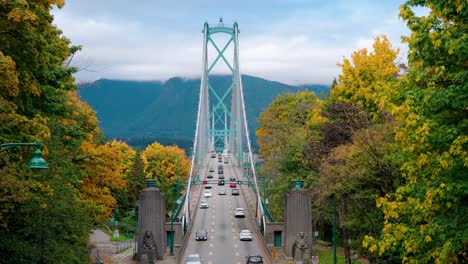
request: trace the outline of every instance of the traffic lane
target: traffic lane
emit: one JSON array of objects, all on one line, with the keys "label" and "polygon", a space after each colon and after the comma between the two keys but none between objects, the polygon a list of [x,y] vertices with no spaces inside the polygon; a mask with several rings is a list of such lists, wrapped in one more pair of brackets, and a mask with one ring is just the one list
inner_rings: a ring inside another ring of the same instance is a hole
[{"label": "traffic lane", "polygon": [[208,231],[209,233],[209,227],[204,225],[204,224],[209,216],[208,211],[207,209],[198,209],[197,217],[194,221],[192,231],[193,231],[190,235],[184,254],[183,261],[189,254],[193,254],[195,253],[200,254],[200,255],[202,259],[206,259],[207,258],[209,253],[207,243],[207,241],[196,241],[195,238],[195,232],[200,229],[204,229]]},{"label": "traffic lane", "polygon": [[[236,252],[239,261],[243,263],[245,262],[245,257],[251,255],[261,255],[259,248],[258,242],[258,236],[255,235],[256,231],[256,227],[251,225],[251,221],[249,221],[249,217],[255,217],[252,215],[250,215],[250,210],[248,210],[244,195],[240,195],[238,196],[231,196],[233,207],[231,210],[231,214],[235,221],[236,239],[237,239],[236,246],[237,247]],[[253,234],[253,241],[240,241],[239,236],[240,231],[245,229],[250,230]],[[244,208],[246,215],[244,218],[234,218],[234,208]],[[240,179],[235,174],[233,166],[227,166],[227,172],[236,178],[236,181]],[[236,188],[241,188],[238,184]],[[234,189],[233,187],[229,189]]]},{"label": "traffic lane", "polygon": [[[201,198],[208,200],[209,208],[205,209],[200,209],[198,204],[197,207],[197,214],[195,218],[193,223],[192,232],[188,241],[184,254],[182,261],[190,254],[196,253],[200,254],[201,258],[206,261],[210,256],[210,251],[213,255],[212,249],[211,251],[209,245],[210,235],[213,233],[209,225],[207,224],[212,215],[212,211],[213,203],[211,198]],[[200,229],[205,229],[208,233],[208,241],[195,241],[195,232]]]},{"label": "traffic lane", "polygon": [[[243,218],[235,218],[236,222],[237,234],[237,238],[239,243],[239,247],[238,251],[240,256],[242,260],[245,260],[245,256],[248,256],[253,254],[257,255],[260,254],[258,237],[255,235],[256,231],[256,227],[252,226],[249,218],[255,216],[250,215],[250,211],[247,210],[245,202],[242,196],[233,196],[237,198],[235,198],[235,208],[244,208],[246,212],[246,216]],[[242,230],[246,230],[246,229],[251,231],[253,235],[253,241],[240,241],[238,233]],[[231,213],[234,214],[234,212]]]},{"label": "traffic lane", "polygon": [[[209,240],[213,241],[213,236],[215,231],[210,224],[212,222],[208,221],[213,218],[214,213],[213,208],[217,207],[216,206],[216,199],[213,198],[216,194],[214,187],[212,190],[213,197],[211,198],[204,198],[203,193],[205,189],[203,185],[199,186],[195,186],[192,188],[202,188],[201,196],[200,199],[196,199],[192,202],[195,203],[192,208],[197,211],[196,217],[192,220],[193,222],[192,232],[189,239],[182,258],[181,260],[183,264],[185,259],[189,254],[198,253],[206,264],[213,255],[213,250],[214,244]],[[210,159],[206,167],[201,170],[205,172],[200,175],[202,180],[207,180],[207,175],[210,174],[215,175],[216,171],[214,173],[210,173],[209,170],[211,168],[215,169],[215,166],[217,169],[217,163],[214,159]],[[207,241],[195,241],[195,232],[200,229],[205,229],[208,233],[208,237]],[[209,204],[209,208],[205,209],[200,209],[199,204],[201,199],[207,199]]]},{"label": "traffic lane", "polygon": [[214,255],[211,263],[239,263],[236,259],[235,245],[237,237],[236,238],[234,223],[233,218],[230,212],[232,209],[232,202],[229,195],[219,195],[217,199],[216,216],[215,228],[214,241]]}]

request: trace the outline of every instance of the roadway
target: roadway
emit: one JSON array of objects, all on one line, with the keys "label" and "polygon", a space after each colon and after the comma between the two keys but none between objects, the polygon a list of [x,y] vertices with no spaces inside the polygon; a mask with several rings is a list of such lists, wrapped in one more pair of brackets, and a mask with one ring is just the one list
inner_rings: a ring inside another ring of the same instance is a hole
[{"label": "roadway", "polygon": [[[209,264],[221,263],[226,264],[238,264],[247,262],[245,257],[249,255],[258,255],[262,252],[259,249],[259,235],[255,227],[250,225],[253,222],[249,220],[252,216],[246,204],[242,189],[237,186],[240,191],[240,196],[235,196],[231,195],[231,189],[229,186],[231,175],[238,179],[235,173],[233,165],[218,162],[218,158],[210,158],[208,168],[213,168],[216,172],[212,172],[213,180],[218,180],[217,168],[220,163],[224,166],[225,186],[220,186],[212,183],[212,192],[213,196],[210,198],[203,198],[203,191],[200,200],[204,199],[208,199],[209,208],[201,210],[198,206],[196,216],[193,220],[192,235],[191,233],[185,251],[181,259],[182,263],[188,254],[199,253],[204,263]],[[244,229],[252,230],[253,236],[253,241],[240,241],[238,232]],[[199,228],[208,231],[208,241],[195,241],[195,233]],[[246,208],[246,218],[234,218],[234,210],[239,207]],[[218,190],[222,188],[226,189],[226,195],[218,195]]]}]

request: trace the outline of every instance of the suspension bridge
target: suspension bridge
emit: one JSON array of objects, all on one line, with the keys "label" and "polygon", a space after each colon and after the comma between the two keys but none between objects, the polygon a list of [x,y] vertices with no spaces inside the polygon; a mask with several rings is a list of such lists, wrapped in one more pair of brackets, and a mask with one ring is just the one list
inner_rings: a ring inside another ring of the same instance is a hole
[{"label": "suspension bridge", "polygon": [[[208,263],[220,263],[230,259],[235,263],[245,262],[244,256],[255,254],[266,255],[261,253],[260,236],[264,231],[265,215],[258,189],[257,177],[248,128],[241,74],[239,54],[239,31],[238,24],[226,25],[221,20],[214,27],[205,22],[203,30],[203,43],[202,70],[196,128],[194,140],[192,160],[187,188],[187,192],[184,201],[182,219],[184,230],[190,230],[184,252],[180,255],[182,260],[192,253],[198,254]],[[227,67],[232,79],[222,87],[216,86],[210,82],[210,76],[221,66]],[[192,236],[199,230],[206,230],[208,235],[208,243],[199,243]],[[241,242],[239,235],[240,230],[248,230],[252,232],[253,236],[252,242]],[[198,205],[210,191],[213,197],[206,199],[209,207],[205,210],[199,209]],[[245,209],[246,218],[236,218],[233,211],[237,208]],[[192,190],[194,185],[203,182],[198,189]],[[239,190],[240,196],[231,195]],[[212,188],[206,189],[207,185]],[[226,191],[226,195],[221,194]]]},{"label": "suspension bridge", "polygon": [[[310,198],[300,182],[296,181],[295,186],[286,196],[284,215],[284,223],[276,223],[269,212],[265,188],[261,197],[259,185],[265,187],[265,176],[262,184],[259,183],[255,165],[255,157],[252,151],[241,75],[239,53],[239,24],[225,25],[221,19],[214,27],[205,22],[203,30],[203,48],[201,81],[192,159],[184,196],[174,205],[174,196],[178,197],[178,193],[174,194],[174,189],[171,199],[170,222],[166,222],[165,210],[168,199],[157,190],[155,180],[148,180],[148,186],[140,196],[139,222],[136,257],[140,260],[143,255],[152,259],[165,260],[167,247],[173,262],[164,263],[245,263],[247,257],[247,263],[282,263],[277,260],[277,251],[290,259],[305,259],[312,242],[305,237],[312,237]],[[225,83],[212,82],[212,76],[218,73],[221,66],[228,71],[231,77],[229,82]]]}]

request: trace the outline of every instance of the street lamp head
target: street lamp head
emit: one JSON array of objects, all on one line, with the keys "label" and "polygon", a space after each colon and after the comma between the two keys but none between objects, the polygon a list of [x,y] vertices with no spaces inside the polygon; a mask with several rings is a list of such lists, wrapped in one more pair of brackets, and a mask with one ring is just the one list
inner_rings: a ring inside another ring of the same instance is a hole
[{"label": "street lamp head", "polygon": [[302,180],[295,180],[293,181],[292,181],[294,185],[294,188],[297,189],[303,189],[303,185],[304,181]]},{"label": "street lamp head", "polygon": [[42,153],[40,149],[36,149],[32,158],[29,162],[28,164],[28,168],[33,169],[49,169],[45,160],[42,156]]}]

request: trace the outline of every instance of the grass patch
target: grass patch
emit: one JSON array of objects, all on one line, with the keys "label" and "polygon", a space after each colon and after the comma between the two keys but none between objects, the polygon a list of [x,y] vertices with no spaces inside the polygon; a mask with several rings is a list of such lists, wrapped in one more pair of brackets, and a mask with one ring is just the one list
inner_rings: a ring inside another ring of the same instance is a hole
[{"label": "grass patch", "polygon": [[[319,256],[319,264],[333,264],[333,252],[329,252],[316,249],[314,250],[313,251],[312,256]],[[345,258],[343,255],[337,254],[337,264],[345,264]],[[363,264],[359,261],[353,261],[350,263],[357,264]]]}]

